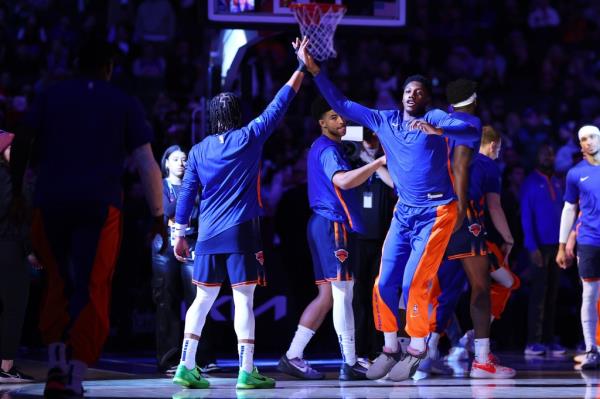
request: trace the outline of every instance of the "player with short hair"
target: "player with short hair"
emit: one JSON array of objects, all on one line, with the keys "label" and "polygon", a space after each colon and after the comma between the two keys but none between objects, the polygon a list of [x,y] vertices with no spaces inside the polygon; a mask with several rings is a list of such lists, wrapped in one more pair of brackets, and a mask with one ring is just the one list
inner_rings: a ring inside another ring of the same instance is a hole
[{"label": "player with short hair", "polygon": [[355,380],[366,379],[366,369],[357,362],[355,346],[355,328],[352,304],[354,283],[352,278],[356,255],[352,251],[353,232],[364,233],[361,217],[358,192],[355,188],[367,181],[373,173],[383,168],[386,162],[385,155],[353,171],[341,145],[341,139],[346,133],[346,121],[320,96],[313,103],[311,109],[313,117],[318,121],[322,134],[312,144],[309,152],[307,165],[309,202],[313,213],[308,223],[307,230],[308,242],[312,256],[315,279],[318,289],[318,295],[307,307],[304,311],[289,349],[279,362],[278,370],[296,377],[306,379],[322,379],[324,375],[310,367],[303,358],[304,349],[333,306],[333,324],[339,340],[343,361],[339,376],[340,380]]},{"label": "player with short hair", "polygon": [[[451,237],[445,256],[445,262],[439,267],[437,284],[434,288],[433,310],[431,320],[432,333],[428,344],[430,352],[429,359],[436,360],[437,345],[440,335],[446,328],[457,304],[463,287],[465,273],[471,286],[471,303],[470,308],[474,329],[473,333],[474,337],[475,355],[470,374],[472,378],[511,378],[515,373],[514,369],[497,365],[497,359],[490,354],[489,341],[491,313],[491,296],[498,302],[498,295],[491,294],[490,279],[490,269],[496,273],[506,257],[506,253],[494,254],[485,238],[486,233],[483,221],[484,208],[490,195],[498,195],[500,190],[500,171],[494,161],[498,156],[501,145],[501,137],[491,126],[483,126],[480,151],[473,159],[470,167],[469,190],[469,205],[463,226]],[[514,283],[511,271],[508,275],[510,281],[506,283],[510,288]],[[507,240],[512,239],[508,229]]]},{"label": "player with short hair", "polygon": [[565,201],[562,213],[560,226],[559,247],[556,261],[561,268],[567,268],[571,263],[566,254],[565,249],[569,234],[577,216],[577,207],[580,211],[580,224],[578,228],[577,243],[577,253],[579,274],[583,284],[581,315],[581,320],[586,349],[586,357],[582,363],[582,369],[595,369],[600,368],[600,357],[595,339],[598,317],[597,303],[600,295],[600,206],[600,140],[600,129],[593,125],[585,125],[580,128],[578,132],[579,141],[584,155],[584,159],[568,171],[566,179]]},{"label": "player with short hair", "polygon": [[242,389],[275,387],[275,381],[258,373],[253,361],[255,334],[255,323],[253,309],[253,297],[256,286],[264,283],[264,260],[260,235],[259,218],[262,206],[260,194],[260,163],[263,146],[275,129],[301,85],[304,73],[296,70],[262,114],[246,125],[242,125],[241,105],[238,97],[232,93],[221,93],[212,98],[208,104],[209,120],[209,135],[190,150],[185,174],[179,193],[175,219],[175,256],[182,262],[191,256],[185,237],[185,232],[199,187],[202,187],[201,195],[198,238],[195,253],[193,281],[197,288],[196,298],[187,311],[181,359],[173,381],[177,384],[191,388],[209,388],[209,382],[201,376],[200,371],[195,362],[195,355],[199,339],[208,313],[218,294],[222,283],[227,274],[232,287],[235,308],[234,327],[238,340],[240,367],[236,388]]},{"label": "player with short hair", "polygon": [[[374,287],[373,302],[376,328],[384,333],[385,349],[366,373],[369,379],[380,379],[389,373],[390,378],[397,381],[406,379],[413,375],[420,361],[426,354],[426,338],[429,332],[428,314],[430,289],[449,239],[457,222],[457,207],[448,155],[448,141],[459,137],[476,138],[478,134],[474,127],[451,117],[440,109],[428,109],[431,102],[431,87],[429,80],[419,75],[409,76],[404,83],[403,110],[382,111],[368,108],[349,100],[338,91],[313,60],[306,47],[308,43],[303,42],[298,49],[299,58],[305,63],[323,96],[337,113],[374,131],[378,136],[385,151],[389,155],[388,168],[399,198],[383,249],[381,268]],[[407,303],[406,330],[412,339],[405,354],[400,350],[397,338],[399,315],[398,308],[401,286]]]}]

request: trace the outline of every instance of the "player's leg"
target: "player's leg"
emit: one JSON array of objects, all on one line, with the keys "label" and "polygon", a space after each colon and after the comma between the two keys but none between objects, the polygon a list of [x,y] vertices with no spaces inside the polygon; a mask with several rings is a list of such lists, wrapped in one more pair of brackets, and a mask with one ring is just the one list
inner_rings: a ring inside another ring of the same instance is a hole
[{"label": "player's leg", "polygon": [[487,256],[477,256],[461,259],[471,287],[471,292],[470,311],[474,329],[474,340],[475,356],[470,374],[472,378],[512,378],[515,374],[515,370],[507,367],[500,366],[490,352],[490,344],[489,340],[490,334],[490,284],[489,261]]},{"label": "player's leg", "polygon": [[[56,209],[47,213],[44,219],[44,229],[54,253],[59,274],[67,296],[66,303],[60,300],[68,311],[68,325],[59,325],[63,329],[62,338],[66,337],[67,369],[62,389],[58,387],[57,391],[70,392],[76,395],[81,394],[83,390],[82,383],[88,366],[96,362],[99,357],[109,330],[109,308],[111,285],[120,243],[122,221],[120,211],[111,207],[96,206],[90,203],[86,206]],[[51,323],[66,321],[55,317],[43,315],[41,325],[44,330],[58,332],[59,328]],[[54,381],[50,372],[47,391],[52,391]],[[65,349],[52,346],[59,353]],[[53,310],[54,316],[59,316],[60,312]],[[50,306],[61,306],[57,303],[46,304]],[[69,209],[69,215],[64,214],[64,209]],[[54,286],[48,290],[56,291]],[[54,292],[53,299],[58,298]]]},{"label": "player's leg", "polygon": [[406,264],[402,283],[403,294],[406,299],[406,331],[411,338],[406,354],[394,367],[390,372],[390,378],[396,381],[404,380],[411,377],[417,369],[420,361],[427,355],[426,340],[429,333],[429,307],[432,282],[436,276],[456,221],[457,209],[455,202],[437,207],[414,209],[410,211],[413,215],[411,242],[412,251]]},{"label": "player's leg", "polygon": [[[43,341],[48,347],[48,376],[45,389],[46,392],[65,391],[65,377],[67,369],[66,347],[63,336],[69,322],[68,303],[65,289],[68,279],[61,271],[64,267],[58,266],[65,261],[67,254],[67,247],[68,227],[65,221],[58,223],[59,215],[54,222],[52,215],[37,208],[33,213],[32,228],[32,240],[33,248],[40,262],[44,265],[47,281],[41,303],[39,327]],[[60,234],[56,234],[57,228],[61,228]],[[54,237],[52,244],[48,238]],[[56,239],[61,239],[62,243],[57,243]]]},{"label": "player's leg", "polygon": [[209,312],[218,295],[225,272],[225,255],[200,255],[196,256],[192,281],[197,286],[195,298],[186,314],[184,333],[180,363],[176,371],[173,382],[179,385],[189,388],[206,388],[210,385],[201,375],[200,369],[196,364],[196,353],[203,328]]},{"label": "player's leg", "polygon": [[444,260],[440,266],[432,288],[432,293],[429,317],[430,323],[430,333],[427,342],[427,358],[422,361],[419,366],[419,371],[435,374],[448,374],[452,371],[448,369],[439,361],[438,343],[441,336],[446,330],[454,316],[454,312],[459,300],[466,282],[466,278],[460,261],[456,260]]},{"label": "player's leg", "polygon": [[586,356],[582,363],[582,369],[596,369],[600,368],[600,358],[595,340],[597,331],[596,330],[599,321],[597,303],[600,298],[600,246],[583,245],[579,244],[577,248],[578,268],[583,287],[582,295],[581,318],[582,327],[586,349]]},{"label": "player's leg", "polygon": [[275,384],[275,380],[260,374],[253,363],[255,339],[255,320],[253,308],[254,292],[257,284],[267,283],[264,279],[264,270],[262,250],[255,254],[227,254],[227,270],[232,287],[235,310],[234,326],[238,342],[239,364],[240,366],[236,388],[241,389],[250,389],[273,388]]},{"label": "player's leg", "polygon": [[370,379],[384,378],[403,356],[399,346],[397,335],[399,328],[399,306],[403,272],[410,254],[411,248],[407,235],[409,228],[404,217],[397,209],[392,220],[390,227],[383,245],[380,270],[375,282],[373,290],[373,311],[375,326],[378,331],[382,331],[384,335],[384,344],[383,351],[369,368],[366,375]]},{"label": "player's leg", "polygon": [[[334,223],[314,213],[309,220],[307,227],[307,238],[312,258],[315,281],[318,289],[318,294],[309,304],[302,313],[298,326],[288,350],[280,359],[278,366],[279,371],[298,378],[307,379],[322,379],[325,375],[311,367],[304,359],[304,350],[327,315],[332,308],[333,304],[332,289],[328,277],[327,263],[331,261],[335,250]],[[335,273],[329,277],[335,278]]]}]

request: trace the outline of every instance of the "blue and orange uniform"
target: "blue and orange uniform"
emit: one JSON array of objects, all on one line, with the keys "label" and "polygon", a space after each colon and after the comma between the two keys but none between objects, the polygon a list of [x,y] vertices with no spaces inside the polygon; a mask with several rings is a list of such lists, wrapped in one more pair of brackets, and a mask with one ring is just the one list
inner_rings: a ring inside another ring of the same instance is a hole
[{"label": "blue and orange uniform", "polygon": [[403,291],[407,312],[406,332],[412,337],[425,337],[429,333],[428,318],[429,297],[432,284],[454,226],[457,214],[456,199],[452,183],[452,174],[448,157],[449,143],[455,138],[478,137],[478,133],[474,127],[452,117],[438,109],[429,110],[420,118],[433,125],[443,129],[442,136],[428,135],[418,130],[409,130],[410,120],[404,120],[402,111],[397,110],[381,111],[368,108],[347,99],[335,88],[322,71],[314,79],[323,96],[336,112],[344,117],[376,132],[387,155],[387,166],[399,198],[383,248],[381,267],[374,286],[373,301],[375,324],[377,329],[384,332],[398,332],[400,287]]},{"label": "blue and orange uniform", "polygon": [[564,200],[569,203],[574,204],[579,203],[580,215],[577,233],[577,248],[578,266],[580,277],[585,280],[595,280],[600,279],[600,166],[593,165],[584,159],[567,172]]},{"label": "blue and orange uniform", "polygon": [[34,250],[45,267],[48,279],[45,296],[40,314],[40,328],[45,343],[64,342],[72,349],[72,358],[90,364],[96,363],[109,330],[109,305],[112,279],[121,240],[122,222],[121,213],[123,190],[121,182],[125,167],[125,158],[135,149],[152,141],[152,132],[145,118],[140,104],[120,90],[101,80],[78,78],[58,83],[37,97],[26,122],[35,136],[34,161],[37,165],[37,179],[34,197],[35,208],[32,229]]},{"label": "blue and orange uniform", "polygon": [[271,136],[295,95],[295,91],[288,85],[284,85],[261,115],[253,120],[247,126],[208,136],[190,150],[176,210],[175,222],[184,226],[189,219],[198,190],[202,187],[201,191],[198,236],[195,253],[193,280],[194,284],[208,286],[220,286],[227,273],[232,286],[251,284],[265,284],[264,259],[260,234],[260,217],[262,212],[260,172],[260,163],[263,146],[267,139]]},{"label": "blue and orange uniform", "polygon": [[329,281],[342,281],[351,280],[353,273],[352,234],[354,232],[362,233],[363,229],[358,200],[358,193],[356,189],[342,190],[335,186],[332,180],[336,173],[352,170],[344,154],[341,144],[321,134],[312,144],[308,154],[307,165],[309,203],[313,213],[307,225],[307,237],[313,261],[313,267],[316,285],[323,284]]},{"label": "blue and orange uniform", "polygon": [[[446,252],[444,261],[439,269],[437,283],[434,287],[430,325],[431,330],[440,333],[444,331],[450,321],[467,280],[460,259],[477,256],[488,256],[491,270],[496,270],[500,267],[510,268],[504,261],[504,255],[499,247],[486,239],[486,229],[484,224],[485,200],[485,195],[489,193],[500,194],[501,186],[501,178],[499,166],[490,158],[477,152],[473,157],[469,168],[468,207],[464,222],[460,229],[452,236]],[[513,274],[515,282],[509,289],[493,281],[490,288],[491,313],[495,318],[499,318],[506,305],[512,290],[519,287],[519,278]]]}]

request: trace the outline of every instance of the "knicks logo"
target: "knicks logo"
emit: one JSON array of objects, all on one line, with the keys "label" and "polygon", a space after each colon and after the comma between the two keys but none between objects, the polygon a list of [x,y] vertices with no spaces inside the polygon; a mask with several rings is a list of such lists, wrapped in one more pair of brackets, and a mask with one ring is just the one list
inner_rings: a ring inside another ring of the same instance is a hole
[{"label": "knicks logo", "polygon": [[480,224],[474,223],[469,226],[468,229],[475,237],[478,237],[482,230],[482,228]]},{"label": "knicks logo", "polygon": [[342,263],[346,261],[349,255],[348,251],[344,249],[339,249],[334,252],[334,253],[337,259]]},{"label": "knicks logo", "polygon": [[260,263],[261,266],[264,266],[264,255],[263,251],[258,251],[260,252],[255,253],[256,260]]}]

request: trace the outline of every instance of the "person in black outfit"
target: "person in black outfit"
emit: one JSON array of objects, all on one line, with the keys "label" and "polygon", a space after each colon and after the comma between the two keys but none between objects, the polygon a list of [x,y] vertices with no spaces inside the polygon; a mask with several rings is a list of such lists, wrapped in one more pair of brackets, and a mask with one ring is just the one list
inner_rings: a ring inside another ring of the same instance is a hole
[{"label": "person in black outfit", "polygon": [[[185,300],[186,308],[191,305],[196,295],[196,288],[192,283],[193,263],[193,257],[182,263],[175,258],[173,248],[174,237],[169,234],[169,246],[161,252],[162,240],[157,236],[153,244],[152,259],[153,274],[152,283],[153,300],[156,306],[156,333],[157,363],[159,371],[174,374],[176,368],[179,363],[180,345],[183,336],[181,310],[181,303]],[[175,145],[168,148],[163,155],[161,161],[161,168],[163,175],[163,200],[165,220],[171,231],[173,226],[178,195],[185,169],[187,158],[186,154],[179,146]],[[216,360],[211,348],[211,319],[207,317],[207,325],[200,341],[196,357],[196,362],[204,372],[217,371]],[[197,235],[198,205],[193,210],[186,236],[190,248],[194,248]]]},{"label": "person in black outfit", "polygon": [[0,383],[19,383],[32,382],[33,378],[26,375],[19,371],[14,365],[20,340],[27,305],[29,289],[29,274],[27,268],[26,257],[28,253],[31,260],[35,259],[31,253],[31,245],[27,237],[27,227],[23,220],[14,220],[10,214],[12,195],[12,185],[9,164],[11,143],[15,135],[0,130],[0,271],[0,358],[1,362],[0,375]]}]

